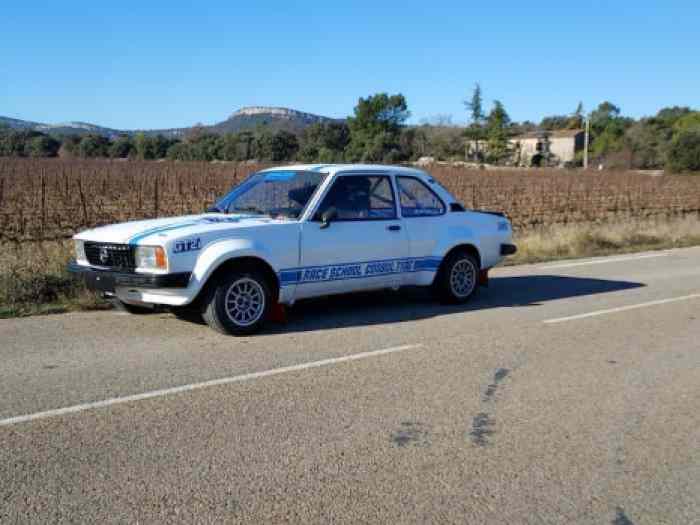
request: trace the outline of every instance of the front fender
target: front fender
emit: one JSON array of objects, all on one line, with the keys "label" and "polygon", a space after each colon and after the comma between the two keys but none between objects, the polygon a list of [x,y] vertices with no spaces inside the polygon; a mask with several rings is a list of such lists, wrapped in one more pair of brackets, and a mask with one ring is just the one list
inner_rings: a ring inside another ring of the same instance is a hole
[{"label": "front fender", "polygon": [[263,260],[269,264],[276,273],[280,270],[274,263],[268,249],[260,243],[252,239],[227,239],[225,240],[217,241],[206,246],[197,259],[192,273],[189,285],[193,288],[194,295],[198,294],[214,271],[218,268],[225,262],[232,259],[243,257],[255,257]]}]

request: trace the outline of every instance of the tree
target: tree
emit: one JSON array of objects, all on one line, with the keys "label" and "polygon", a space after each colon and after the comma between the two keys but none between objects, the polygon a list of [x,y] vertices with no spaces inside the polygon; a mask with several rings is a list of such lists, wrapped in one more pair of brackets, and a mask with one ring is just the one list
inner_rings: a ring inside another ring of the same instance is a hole
[{"label": "tree", "polygon": [[146,135],[142,132],[136,134],[133,141],[136,157],[142,160],[150,160],[164,158],[166,157],[169,149],[174,143],[176,139],[169,139],[160,134],[154,137]]},{"label": "tree", "polygon": [[127,158],[135,151],[135,147],[131,138],[127,135],[121,135],[115,139],[112,143],[109,148],[109,156],[112,158]]},{"label": "tree", "polygon": [[668,151],[667,166],[671,172],[677,172],[700,171],[700,128],[690,128],[677,133],[672,140]]},{"label": "tree", "polygon": [[681,118],[688,114],[694,112],[688,107],[684,107],[675,106],[663,108],[659,110],[656,116],[651,118],[661,121],[666,125],[670,127],[677,121]]},{"label": "tree", "polygon": [[672,140],[677,133],[685,129],[690,129],[700,124],[700,112],[693,112],[690,108],[674,106],[660,109],[655,116],[641,119],[630,126],[625,132],[624,141],[625,145],[630,151],[632,155],[632,167],[643,169],[660,169],[666,165],[669,150]]},{"label": "tree", "polygon": [[487,138],[487,134],[483,127],[483,122],[485,118],[483,111],[482,91],[479,83],[477,82],[474,87],[471,98],[463,102],[467,110],[470,124],[465,130],[464,135],[473,146],[468,148],[469,151],[473,151],[473,155],[477,161],[481,161],[483,156],[480,150],[480,143]]},{"label": "tree", "polygon": [[26,146],[26,153],[31,157],[55,157],[58,153],[61,143],[54,138],[44,134],[40,134],[30,139]]},{"label": "tree", "polygon": [[75,157],[79,155],[79,146],[81,141],[81,137],[77,135],[69,135],[60,137],[61,145],[58,152],[58,156],[62,158],[70,158]]},{"label": "tree", "polygon": [[135,134],[134,141],[134,146],[137,159],[146,160],[155,158],[155,153],[152,147],[151,142],[147,136],[142,132]]},{"label": "tree", "polygon": [[[351,160],[381,161],[393,150],[399,151],[399,140],[400,132],[406,120],[410,116],[404,96],[400,94],[390,96],[385,93],[380,93],[366,98],[360,98],[357,105],[354,109],[354,116],[347,119],[350,132],[350,140],[347,150],[347,157]],[[391,152],[392,158],[396,155]]]},{"label": "tree", "polygon": [[571,120],[571,117],[567,115],[552,115],[543,118],[540,123],[540,127],[545,130],[556,130],[567,129]]},{"label": "tree", "polygon": [[343,161],[343,153],[350,140],[350,131],[348,125],[344,122],[325,122],[323,123],[315,123],[305,128],[301,135],[301,145],[298,156],[302,161],[311,162],[317,161],[326,162]]},{"label": "tree", "polygon": [[81,158],[92,158],[107,157],[110,144],[107,138],[98,134],[88,134],[81,137],[78,147],[78,153]]},{"label": "tree", "polygon": [[484,119],[482,100],[482,91],[479,83],[477,82],[475,86],[470,99],[464,101],[464,104],[468,112],[471,123],[477,125],[481,124]]},{"label": "tree", "polygon": [[609,124],[617,119],[620,115],[621,111],[619,107],[607,101],[602,103],[591,113],[590,118],[591,128],[594,134],[597,133],[602,133]]},{"label": "tree", "polygon": [[488,129],[498,128],[499,129],[504,129],[510,124],[511,120],[505,109],[503,105],[499,100],[495,100],[493,107],[487,118],[487,125]]},{"label": "tree", "polygon": [[452,127],[454,126],[452,114],[437,114],[426,118],[421,119],[420,124],[423,125],[433,126],[440,127]]},{"label": "tree", "polygon": [[28,149],[29,142],[36,137],[41,136],[41,134],[37,132],[24,130],[8,130],[0,131],[0,156],[13,157],[23,157],[29,154]]},{"label": "tree", "polygon": [[240,158],[247,160],[255,158],[256,154],[255,147],[255,138],[253,133],[249,131],[243,131],[238,134],[239,142],[243,148],[242,157]]},{"label": "tree", "polygon": [[233,133],[227,133],[219,137],[218,142],[218,158],[222,160],[230,161],[243,160],[240,158],[239,143],[239,138],[237,134]]},{"label": "tree", "polygon": [[700,112],[689,112],[678,119],[673,125],[674,130],[678,132],[683,131],[696,129],[700,129]]},{"label": "tree", "polygon": [[590,149],[592,159],[607,157],[608,154],[622,151],[625,147],[625,133],[628,127],[632,125],[634,121],[621,116],[621,108],[607,101],[600,104],[590,115],[591,142]]},{"label": "tree", "polygon": [[584,110],[583,103],[579,102],[574,112],[571,116],[568,123],[567,128],[570,129],[580,129],[584,127]]},{"label": "tree", "polygon": [[182,142],[176,142],[168,148],[166,157],[171,160],[193,160],[191,157],[190,145],[186,143]]},{"label": "tree", "polygon": [[256,135],[256,150],[260,159],[274,161],[281,161],[294,159],[299,148],[299,144],[296,135],[284,130],[280,130],[273,132],[265,128]]},{"label": "tree", "polygon": [[276,161],[293,160],[295,157],[299,149],[299,143],[297,138],[294,134],[284,130],[279,130],[272,135],[271,148],[271,160]]},{"label": "tree", "polygon": [[509,144],[507,129],[511,121],[503,105],[499,100],[495,100],[493,107],[487,118],[488,156],[490,161],[497,162],[503,159],[507,153]]},{"label": "tree", "polygon": [[625,134],[624,141],[626,146],[632,154],[631,167],[642,169],[655,169],[662,168],[666,161],[666,155],[672,134],[670,129],[659,125],[659,123],[653,119],[643,119],[630,127]]}]

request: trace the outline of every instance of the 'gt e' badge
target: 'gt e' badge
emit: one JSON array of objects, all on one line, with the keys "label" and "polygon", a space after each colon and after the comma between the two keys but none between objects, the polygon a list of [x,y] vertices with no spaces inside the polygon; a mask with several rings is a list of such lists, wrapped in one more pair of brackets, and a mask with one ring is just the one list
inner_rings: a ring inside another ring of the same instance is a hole
[{"label": "'gt e' badge", "polygon": [[196,251],[200,250],[202,245],[200,238],[193,238],[184,240],[176,241],[173,253],[177,254],[187,252]]}]

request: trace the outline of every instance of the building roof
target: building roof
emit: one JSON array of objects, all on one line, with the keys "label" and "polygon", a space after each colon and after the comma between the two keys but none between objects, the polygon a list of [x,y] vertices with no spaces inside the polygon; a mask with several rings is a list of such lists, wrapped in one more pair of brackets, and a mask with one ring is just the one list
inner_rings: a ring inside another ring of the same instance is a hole
[{"label": "building roof", "polygon": [[575,137],[580,134],[585,132],[581,129],[561,129],[559,130],[540,130],[526,133],[512,137],[515,139],[530,139],[539,138],[546,134],[550,138],[560,138]]}]

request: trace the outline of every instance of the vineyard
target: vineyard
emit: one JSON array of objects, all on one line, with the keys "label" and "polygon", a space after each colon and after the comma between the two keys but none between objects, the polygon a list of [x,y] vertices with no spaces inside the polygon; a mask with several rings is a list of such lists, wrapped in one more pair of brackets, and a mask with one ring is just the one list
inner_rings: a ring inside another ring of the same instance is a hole
[{"label": "vineyard", "polygon": [[[66,238],[86,227],[142,218],[200,212],[250,173],[262,167],[256,164],[114,161],[0,159],[0,241],[50,240]],[[700,213],[700,177],[682,176],[653,177],[629,172],[531,171],[505,170],[491,171],[471,170],[460,167],[437,166],[429,171],[469,208],[507,211],[517,230],[563,224],[615,222],[627,219],[667,218]]]}]

